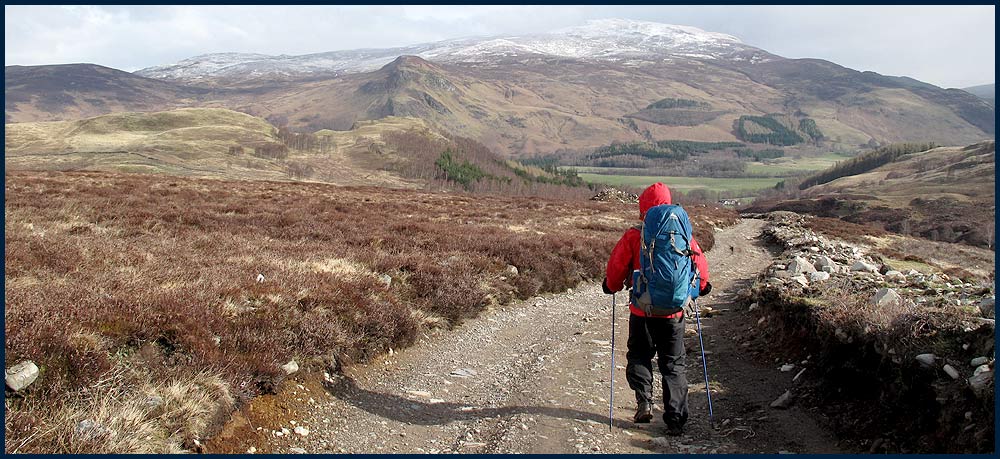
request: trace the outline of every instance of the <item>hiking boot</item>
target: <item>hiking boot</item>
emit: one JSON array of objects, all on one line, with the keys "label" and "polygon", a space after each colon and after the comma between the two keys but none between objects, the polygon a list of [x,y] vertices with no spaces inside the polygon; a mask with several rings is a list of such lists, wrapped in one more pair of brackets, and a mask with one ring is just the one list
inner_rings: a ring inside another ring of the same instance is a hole
[{"label": "hiking boot", "polygon": [[649,423],[652,418],[652,409],[651,403],[644,401],[639,401],[636,412],[634,416],[634,423]]},{"label": "hiking boot", "polygon": [[684,433],[683,424],[675,422],[666,422],[666,434],[670,436],[679,436]]}]

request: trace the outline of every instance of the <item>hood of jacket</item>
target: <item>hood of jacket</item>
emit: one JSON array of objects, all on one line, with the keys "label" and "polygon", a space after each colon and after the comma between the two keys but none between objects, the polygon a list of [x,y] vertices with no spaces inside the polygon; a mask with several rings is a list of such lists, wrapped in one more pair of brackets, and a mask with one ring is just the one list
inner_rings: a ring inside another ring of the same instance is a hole
[{"label": "hood of jacket", "polygon": [[658,205],[667,204],[672,204],[670,191],[667,186],[659,182],[657,182],[644,190],[639,197],[640,220],[644,218],[646,213],[649,209]]}]

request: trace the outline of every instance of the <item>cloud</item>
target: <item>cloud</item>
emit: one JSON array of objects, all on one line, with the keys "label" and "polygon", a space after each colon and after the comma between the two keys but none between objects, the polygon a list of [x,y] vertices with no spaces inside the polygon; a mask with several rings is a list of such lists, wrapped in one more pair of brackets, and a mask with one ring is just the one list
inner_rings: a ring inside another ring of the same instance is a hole
[{"label": "cloud", "polygon": [[253,52],[269,54],[302,54],[342,49],[394,47],[458,37],[537,33],[580,24],[589,19],[616,17],[689,25],[737,36],[745,42],[783,56],[823,58],[859,70],[872,70],[884,74],[909,76],[943,86],[965,86],[995,81],[995,6],[516,6],[375,5],[359,6],[5,6],[5,65],[31,65],[77,62],[91,62],[131,71],[211,52]]}]

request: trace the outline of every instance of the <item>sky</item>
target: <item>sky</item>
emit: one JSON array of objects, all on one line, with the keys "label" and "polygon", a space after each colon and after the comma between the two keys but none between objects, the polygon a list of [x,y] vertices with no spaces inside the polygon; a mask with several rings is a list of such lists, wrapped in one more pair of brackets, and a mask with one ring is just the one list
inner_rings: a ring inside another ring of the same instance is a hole
[{"label": "sky", "polygon": [[530,6],[522,5],[500,6],[146,6],[5,6],[5,65],[37,65],[87,62],[130,71],[167,64],[201,54],[220,52],[248,52],[268,54],[301,54],[348,49],[402,46],[459,37],[539,33],[582,24],[588,19],[623,18],[692,26],[738,36],[743,42],[789,58],[822,58],[858,70],[868,70],[887,75],[907,76],[943,87],[963,87],[991,83],[995,81],[995,6]]}]

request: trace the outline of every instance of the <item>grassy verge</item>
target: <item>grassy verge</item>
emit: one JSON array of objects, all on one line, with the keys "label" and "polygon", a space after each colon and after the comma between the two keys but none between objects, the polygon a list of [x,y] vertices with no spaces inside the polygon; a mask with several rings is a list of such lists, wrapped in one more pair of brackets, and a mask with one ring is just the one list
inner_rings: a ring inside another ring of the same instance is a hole
[{"label": "grassy verge", "polygon": [[[8,368],[23,359],[32,359],[41,369],[39,380],[23,392],[6,398],[6,452],[105,453],[191,451],[237,407],[258,394],[272,392],[286,375],[279,367],[294,358],[303,368],[329,369],[411,344],[423,329],[452,326],[496,304],[562,290],[588,279],[600,279],[610,248],[635,217],[634,205],[491,197],[370,188],[348,188],[312,183],[229,181],[126,174],[17,172],[6,175],[5,230],[5,363]],[[708,208],[692,208],[696,225],[732,223],[735,213]]]}]

